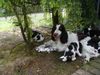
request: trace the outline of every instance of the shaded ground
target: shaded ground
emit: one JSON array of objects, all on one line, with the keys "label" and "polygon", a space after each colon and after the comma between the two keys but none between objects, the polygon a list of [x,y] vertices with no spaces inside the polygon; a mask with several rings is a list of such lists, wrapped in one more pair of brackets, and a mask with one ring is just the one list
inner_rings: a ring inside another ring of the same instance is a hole
[{"label": "shaded ground", "polygon": [[86,64],[79,69],[71,75],[100,75],[100,57],[99,57]]},{"label": "shaded ground", "polygon": [[[24,43],[19,32],[18,31],[16,32],[17,31],[12,32],[8,31],[10,32],[0,32],[0,75],[70,75],[78,69],[82,64],[82,60],[81,62],[80,57],[77,61],[73,62],[65,62],[65,63],[60,61],[59,58],[62,54],[63,53],[54,52],[48,53],[50,54],[46,53],[39,53],[37,52],[33,49],[32,51],[28,49],[26,45]],[[43,28],[45,29],[40,28],[44,33],[46,37],[46,41],[49,37],[50,39],[50,34],[48,30],[48,28]],[[35,45],[39,45],[39,43],[35,43]],[[48,32],[48,33],[46,32],[47,30]]]}]

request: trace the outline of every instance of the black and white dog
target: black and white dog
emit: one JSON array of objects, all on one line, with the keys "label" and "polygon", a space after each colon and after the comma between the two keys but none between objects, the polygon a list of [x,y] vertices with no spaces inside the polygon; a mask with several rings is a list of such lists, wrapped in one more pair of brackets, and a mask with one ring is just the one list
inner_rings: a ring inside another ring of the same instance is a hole
[{"label": "black and white dog", "polygon": [[58,51],[65,51],[68,46],[69,45],[73,42],[74,42],[78,45],[77,46],[76,50],[80,57],[81,55],[78,49],[79,49],[79,43],[78,39],[77,34],[67,31],[66,30],[63,24],[56,24],[58,25],[54,25],[51,32],[51,37],[53,41],[54,43],[55,41],[56,46]]},{"label": "black and white dog", "polygon": [[[76,51],[78,46],[76,42],[72,42],[65,51],[63,56],[62,56],[59,58],[63,60],[61,61],[65,61],[64,62],[68,60],[69,59],[73,60],[72,61],[76,60],[76,57],[77,51]],[[83,44],[79,43],[79,52],[82,53],[82,45]]]},{"label": "black and white dog", "polygon": [[32,30],[32,39],[36,41],[36,42],[40,42],[44,40],[44,36],[38,31]]},{"label": "black and white dog", "polygon": [[83,53],[82,51],[83,56],[85,56],[85,60],[88,61],[90,61],[90,58],[94,57],[98,57],[100,54],[100,32],[99,28],[98,28],[93,25],[92,27],[90,24],[90,26],[83,29],[83,33],[86,37],[85,38],[81,40],[81,42],[83,46],[83,51],[82,49]]},{"label": "black and white dog", "polygon": [[92,38],[89,36],[86,37],[80,41],[82,45],[83,49],[82,47],[82,54],[85,58],[86,63],[87,62],[90,61],[90,58],[97,57],[99,56],[99,48],[98,50],[99,46],[98,44],[100,40],[97,38],[96,37]]},{"label": "black and white dog", "polygon": [[[43,45],[37,48],[38,53],[39,52],[43,52],[47,51],[48,52],[53,51],[64,52],[64,55],[59,58],[63,60],[61,61],[67,61],[68,58],[71,58],[72,61],[76,60],[76,54],[79,56],[84,56],[86,61],[90,61],[90,58],[94,57],[98,57],[100,55],[98,54],[100,51],[100,39],[97,37],[93,37],[89,35],[86,35],[84,33],[85,36],[79,40],[79,38],[77,34],[72,32],[66,31],[66,30],[63,24],[56,24],[58,25],[54,25],[52,28],[51,35],[52,40],[50,41],[45,43],[45,45]],[[87,30],[92,30],[90,29],[89,29]],[[86,33],[88,34],[88,32]],[[94,33],[93,35],[95,35]]]},{"label": "black and white dog", "polygon": [[[59,24],[55,25],[52,27],[51,36],[52,39],[49,44],[50,46],[51,44],[53,49],[49,49],[52,51],[64,52],[64,54],[67,53],[66,57],[67,56],[69,57],[72,56],[72,59],[73,61],[76,60],[76,56],[75,58],[76,52],[79,56],[83,56],[82,55],[79,50],[79,43],[77,34],[76,34],[72,32],[66,31],[66,30],[63,24]],[[40,52],[44,52],[45,49],[41,49],[42,47],[41,48],[37,48],[37,51]],[[61,56],[63,57],[65,55]],[[63,58],[60,59],[64,60],[63,59]]]},{"label": "black and white dog", "polygon": [[[100,45],[99,47],[100,43],[99,45],[100,42],[99,35],[100,34],[98,30],[94,30],[90,28],[87,29],[91,31],[87,32],[90,34],[85,36],[84,37],[84,38],[79,41],[78,39],[79,37],[78,38],[77,34],[67,31],[65,29],[64,25],[60,24],[59,24],[55,26],[54,25],[52,29],[52,33],[51,37],[52,35],[52,39],[56,44],[57,50],[60,51],[64,51],[64,55],[60,57],[62,60],[63,61],[67,61],[67,58],[71,58],[72,61],[76,60],[76,56],[75,58],[76,54],[78,54],[80,56],[85,56],[85,60],[87,61],[91,60],[89,59],[93,57],[97,57],[100,55],[98,54],[100,50]],[[82,55],[81,55],[81,51],[82,53]]]},{"label": "black and white dog", "polygon": [[99,28],[98,28],[93,25],[94,26],[90,25],[89,27],[85,27],[83,30],[84,35],[86,35],[92,37],[96,37],[100,38],[100,32]]}]

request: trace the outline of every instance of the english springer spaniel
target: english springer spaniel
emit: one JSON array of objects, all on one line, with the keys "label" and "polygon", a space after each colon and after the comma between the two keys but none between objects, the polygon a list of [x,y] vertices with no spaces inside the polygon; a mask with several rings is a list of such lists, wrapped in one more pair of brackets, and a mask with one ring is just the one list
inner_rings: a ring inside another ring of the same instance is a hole
[{"label": "english springer spaniel", "polygon": [[[78,50],[77,47],[78,46],[77,43],[73,42],[72,42],[65,51],[63,56],[62,56],[59,58],[63,60],[61,61],[65,61],[64,62],[70,59],[73,61],[76,60],[76,56],[77,52],[76,50]],[[79,43],[79,48],[80,54],[82,51],[82,45],[83,44]]]},{"label": "english springer spaniel", "polygon": [[84,36],[85,35],[92,37],[96,37],[100,38],[100,32],[99,28],[94,27],[96,26],[91,26],[90,24],[90,26],[83,29]]},{"label": "english springer spaniel", "polygon": [[[56,24],[58,25],[54,25],[52,28],[51,35],[52,41],[48,44],[53,46],[51,47],[54,48],[52,51],[54,50],[55,52],[55,50],[59,52],[62,52],[66,50],[69,45],[73,42],[77,44],[77,47],[75,51],[76,51],[79,56],[83,55],[79,52],[79,43],[78,39],[77,34],[67,31],[66,30],[63,24]],[[43,52],[39,49],[37,49],[39,52]],[[39,50],[40,50],[41,51],[39,51]],[[44,53],[44,50],[43,51]]]},{"label": "english springer spaniel", "polygon": [[40,42],[44,40],[44,36],[38,31],[32,30],[32,39],[36,41],[36,42]]},{"label": "english springer spaniel", "polygon": [[80,41],[82,45],[83,49],[82,47],[82,54],[85,58],[86,63],[87,62],[90,61],[90,58],[97,57],[99,56],[99,51],[98,47],[99,49],[98,42],[99,44],[99,39],[95,38],[96,37],[92,38],[88,36],[87,37],[83,39]]},{"label": "english springer spaniel", "polygon": [[51,33],[53,34],[51,36],[53,41],[54,42],[56,43],[57,50],[60,51],[65,51],[68,47],[70,44],[74,42],[76,45],[74,46],[77,46],[76,51],[79,56],[81,56],[81,53],[79,51],[79,43],[77,34],[67,31],[66,30],[63,24],[58,24],[54,26],[53,25],[52,31]]},{"label": "english springer spaniel", "polygon": [[66,60],[71,59],[72,61],[76,60],[76,54],[79,56],[84,56],[85,61],[90,61],[90,58],[97,57],[100,55],[100,38],[98,36],[100,35],[96,35],[94,32],[93,37],[91,31],[93,30],[90,28],[87,29],[90,31],[85,33],[84,31],[84,36],[80,38],[79,38],[77,34],[72,32],[66,31],[66,30],[63,24],[56,24],[58,25],[55,25],[52,27],[51,36],[52,41],[51,39],[48,43],[47,41],[44,45],[41,45],[35,49],[39,52],[44,52],[46,51],[50,53],[50,51],[53,51],[64,52],[63,56],[62,56],[59,58],[63,60],[61,61],[68,61]]}]

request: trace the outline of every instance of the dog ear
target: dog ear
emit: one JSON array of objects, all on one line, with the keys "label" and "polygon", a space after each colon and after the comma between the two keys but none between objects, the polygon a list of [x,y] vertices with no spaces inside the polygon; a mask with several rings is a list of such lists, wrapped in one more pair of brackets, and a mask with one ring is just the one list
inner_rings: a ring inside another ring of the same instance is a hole
[{"label": "dog ear", "polygon": [[55,40],[55,39],[53,35],[54,32],[56,28],[55,24],[52,28],[51,34],[51,38],[54,42]]},{"label": "dog ear", "polygon": [[61,33],[62,31],[60,38],[61,43],[67,43],[68,39],[68,35],[65,28],[63,24],[59,24],[61,25]]},{"label": "dog ear", "polygon": [[67,43],[68,39],[68,35],[66,31],[63,31],[61,34],[61,35],[60,39],[61,43],[65,44],[63,43]]}]

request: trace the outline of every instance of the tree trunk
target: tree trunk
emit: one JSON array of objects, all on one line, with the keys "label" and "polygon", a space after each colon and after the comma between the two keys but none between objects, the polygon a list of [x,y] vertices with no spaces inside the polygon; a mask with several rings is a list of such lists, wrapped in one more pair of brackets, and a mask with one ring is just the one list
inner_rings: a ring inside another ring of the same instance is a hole
[{"label": "tree trunk", "polygon": [[97,5],[97,18],[99,18],[100,20],[100,14],[99,16],[100,10],[100,0],[98,0]]},{"label": "tree trunk", "polygon": [[13,10],[19,23],[20,25],[21,32],[24,40],[27,45],[28,43],[27,39],[24,33],[24,29],[21,22],[20,17],[19,17],[17,12],[16,9],[15,5],[13,4],[12,0],[10,0],[11,4],[12,4]]},{"label": "tree trunk", "polygon": [[25,4],[23,4],[22,10],[24,18],[25,30],[26,28],[25,32],[26,31],[28,42],[30,45],[31,34],[30,33],[30,29],[27,17],[27,14],[26,9],[27,11]]},{"label": "tree trunk", "polygon": [[53,25],[55,25],[59,23],[59,19],[58,16],[59,18],[58,14],[58,10],[57,10],[54,8],[52,8],[52,19]]}]

